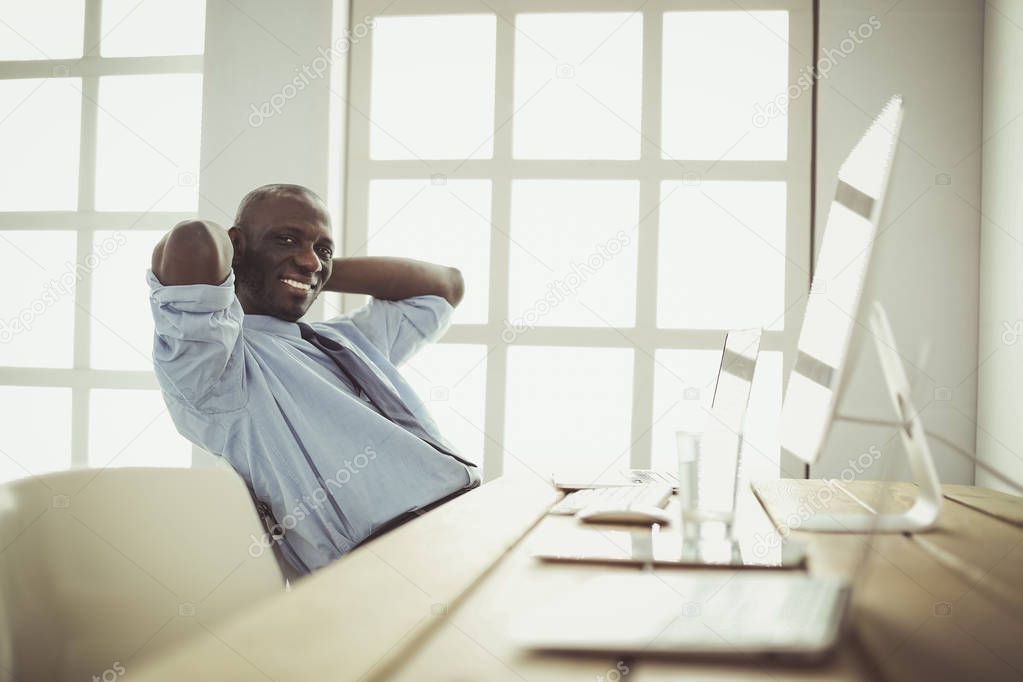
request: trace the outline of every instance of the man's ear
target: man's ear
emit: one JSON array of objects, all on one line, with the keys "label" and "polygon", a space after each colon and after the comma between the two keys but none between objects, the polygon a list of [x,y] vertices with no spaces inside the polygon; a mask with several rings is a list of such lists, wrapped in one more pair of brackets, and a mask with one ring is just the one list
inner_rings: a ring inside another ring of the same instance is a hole
[{"label": "man's ear", "polygon": [[228,235],[232,243],[234,251],[234,255],[232,261],[232,269],[240,263],[245,250],[245,235],[242,229],[236,225],[229,228]]}]

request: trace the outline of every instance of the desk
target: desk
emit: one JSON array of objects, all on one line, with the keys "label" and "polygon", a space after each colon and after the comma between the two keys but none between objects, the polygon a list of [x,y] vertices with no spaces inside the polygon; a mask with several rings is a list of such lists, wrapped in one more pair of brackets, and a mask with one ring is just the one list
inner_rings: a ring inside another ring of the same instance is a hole
[{"label": "desk", "polygon": [[[257,604],[231,621],[131,670],[133,679],[146,681],[219,680],[475,680],[595,680],[640,682],[681,679],[720,680],[834,680],[915,679],[984,680],[1023,679],[1023,528],[981,511],[986,493],[977,489],[955,491],[970,496],[970,507],[948,499],[937,531],[917,536],[892,535],[873,538],[870,572],[855,591],[851,630],[832,659],[820,666],[720,663],[597,656],[540,655],[515,647],[507,638],[507,623],[514,615],[559,595],[589,576],[635,568],[541,563],[529,556],[529,538],[557,524],[573,524],[575,519],[544,515],[560,494],[538,479],[504,477],[469,493],[376,540],[294,586],[293,590]],[[851,576],[863,554],[865,536],[792,533],[808,545],[810,572]],[[769,507],[820,490],[821,481],[785,481],[759,490]],[[739,520],[742,529],[769,528],[770,519],[759,504],[746,504],[751,513]],[[892,499],[903,505],[911,494],[911,485],[895,487]],[[833,495],[828,503],[834,512],[851,505],[850,500]],[[876,483],[851,483],[853,494],[870,493]],[[683,580],[688,569],[665,569]]]}]

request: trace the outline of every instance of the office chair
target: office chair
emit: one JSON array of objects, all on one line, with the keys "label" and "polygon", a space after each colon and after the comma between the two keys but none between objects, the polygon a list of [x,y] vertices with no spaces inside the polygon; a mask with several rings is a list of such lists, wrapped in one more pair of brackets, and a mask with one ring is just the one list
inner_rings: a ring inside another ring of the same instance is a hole
[{"label": "office chair", "polygon": [[201,629],[217,630],[217,624],[238,610],[284,590],[284,576],[271,550],[260,543],[264,531],[244,482],[234,472],[217,469],[124,468],[120,469],[81,469],[30,478],[0,486],[0,681],[115,679],[151,655]]}]

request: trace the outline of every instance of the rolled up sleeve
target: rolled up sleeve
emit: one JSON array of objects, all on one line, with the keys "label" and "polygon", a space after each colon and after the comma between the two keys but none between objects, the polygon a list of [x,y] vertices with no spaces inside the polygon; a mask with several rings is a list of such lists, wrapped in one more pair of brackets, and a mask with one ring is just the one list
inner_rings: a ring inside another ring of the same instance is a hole
[{"label": "rolled up sleeve", "polygon": [[146,276],[151,289],[150,302],[155,325],[153,353],[154,368],[161,386],[166,394],[191,406],[206,411],[226,411],[240,408],[245,405],[244,376],[244,363],[242,355],[241,332],[244,314],[234,292],[234,275],[233,270],[221,285],[194,285],[164,286],[149,269]]},{"label": "rolled up sleeve", "polygon": [[425,295],[397,301],[390,301],[374,298],[366,305],[350,315],[328,320],[326,325],[338,325],[349,322],[361,331],[395,366],[399,366],[411,357],[425,345],[439,339],[449,327],[453,308],[442,296]]}]

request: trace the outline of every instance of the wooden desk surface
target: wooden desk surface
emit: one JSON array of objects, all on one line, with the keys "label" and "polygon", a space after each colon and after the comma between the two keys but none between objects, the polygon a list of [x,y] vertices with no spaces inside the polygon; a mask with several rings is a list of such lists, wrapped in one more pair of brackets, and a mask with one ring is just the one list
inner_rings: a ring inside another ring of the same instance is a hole
[{"label": "wooden desk surface", "polygon": [[[290,592],[262,602],[219,629],[132,670],[137,680],[405,680],[597,680],[638,682],[681,679],[722,680],[870,680],[878,679],[1023,680],[1023,529],[982,511],[985,495],[980,489],[955,490],[970,497],[970,507],[948,499],[937,531],[915,536],[866,536],[792,532],[793,538],[807,543],[810,572],[855,577],[852,627],[833,658],[820,666],[714,663],[629,657],[542,655],[517,648],[507,637],[508,623],[515,615],[558,596],[588,577],[636,568],[537,562],[529,552],[530,538],[577,523],[566,517],[543,516],[559,495],[539,480],[500,478],[380,538],[298,584]],[[739,518],[741,532],[762,542],[774,528],[750,492]],[[821,481],[786,481],[775,484],[776,500],[820,500]],[[890,489],[892,505],[907,504],[913,489],[905,485]],[[847,497],[830,496],[828,510],[855,508]],[[876,494],[876,484],[853,483],[853,494]],[[683,579],[690,569],[668,568],[672,579]],[[871,558],[864,571],[856,572],[866,548]],[[992,504],[1011,507],[1011,501],[991,495]]]}]

